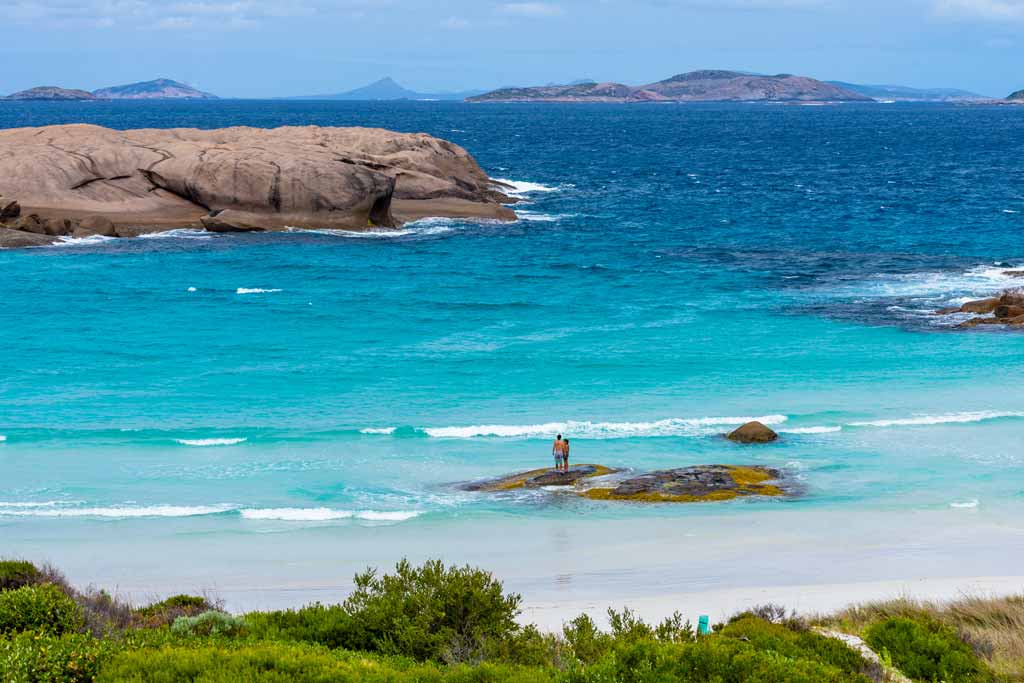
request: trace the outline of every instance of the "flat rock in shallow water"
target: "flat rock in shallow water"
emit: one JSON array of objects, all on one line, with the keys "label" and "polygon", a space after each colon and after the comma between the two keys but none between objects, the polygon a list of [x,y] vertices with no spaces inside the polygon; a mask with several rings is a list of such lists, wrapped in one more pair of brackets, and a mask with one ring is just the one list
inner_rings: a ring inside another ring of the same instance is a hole
[{"label": "flat rock in shallow water", "polygon": [[540,469],[517,473],[494,479],[460,485],[462,490],[491,492],[531,488],[537,488],[545,486],[570,486],[586,479],[612,474],[618,471],[601,465],[587,464],[582,464],[571,467],[568,473],[559,472],[551,468]]},{"label": "flat rock in shallow water", "polygon": [[741,497],[760,496],[784,496],[788,493],[777,484],[783,475],[777,470],[760,466],[704,465],[652,472],[627,479],[610,488],[593,487],[581,493],[591,499],[649,502],[704,502],[728,500]]}]

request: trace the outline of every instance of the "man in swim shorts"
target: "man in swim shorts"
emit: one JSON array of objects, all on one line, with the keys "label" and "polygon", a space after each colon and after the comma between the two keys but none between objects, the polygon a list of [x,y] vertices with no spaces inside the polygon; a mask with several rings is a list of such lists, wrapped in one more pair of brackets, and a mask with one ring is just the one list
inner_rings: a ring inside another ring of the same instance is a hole
[{"label": "man in swim shorts", "polygon": [[564,449],[564,443],[561,434],[558,434],[552,446],[552,453],[554,460],[554,469],[557,471],[562,471],[565,450]]},{"label": "man in swim shorts", "polygon": [[562,445],[563,453],[562,451],[563,459],[563,470],[565,473],[569,473],[570,467],[569,461],[570,455],[570,450],[569,441],[567,438],[563,440]]}]

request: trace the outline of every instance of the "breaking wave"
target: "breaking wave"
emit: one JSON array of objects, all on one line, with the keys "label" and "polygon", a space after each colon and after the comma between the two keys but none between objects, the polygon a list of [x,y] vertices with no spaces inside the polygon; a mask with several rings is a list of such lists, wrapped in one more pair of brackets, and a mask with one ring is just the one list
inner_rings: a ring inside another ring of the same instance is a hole
[{"label": "breaking wave", "polygon": [[525,425],[481,425],[426,428],[421,431],[434,438],[465,438],[488,437],[519,438],[543,438],[552,437],[559,433],[568,434],[571,438],[598,439],[675,436],[698,436],[713,433],[725,426],[739,425],[756,420],[768,425],[779,425],[789,419],[784,415],[768,415],[756,417],[724,417],[674,418],[650,422],[607,422],[573,421]]},{"label": "breaking wave", "polygon": [[851,422],[848,426],[859,427],[878,427],[931,425],[953,423],[972,423],[1003,418],[1019,418],[1024,417],[1024,412],[1010,411],[976,411],[970,412],[953,413],[934,415],[918,415],[902,418],[873,420],[869,421]]},{"label": "breaking wave", "polygon": [[246,437],[233,437],[229,438],[217,438],[195,439],[174,439],[178,443],[186,446],[203,447],[235,445],[248,441]]},{"label": "breaking wave", "polygon": [[562,188],[526,181],[519,181],[501,178],[492,178],[496,183],[500,183],[496,189],[511,197],[522,199],[531,194],[538,193],[558,192]]},{"label": "breaking wave", "polygon": [[948,505],[952,508],[963,509],[970,509],[977,508],[979,504],[978,499],[971,499],[967,500],[961,500],[952,502]]},{"label": "breaking wave", "polygon": [[272,288],[268,289],[258,288],[244,288],[240,287],[236,289],[236,294],[241,295],[252,294],[271,293],[275,293],[283,291],[282,289]]},{"label": "breaking wave", "polygon": [[795,434],[815,434],[834,433],[842,431],[842,426],[815,426],[813,427],[791,428],[776,430],[780,433]]},{"label": "breaking wave", "polygon": [[417,511],[378,511],[366,510],[362,511],[342,510],[320,507],[322,508],[256,508],[239,510],[240,514],[244,519],[255,520],[300,521],[329,521],[347,519],[355,519],[367,521],[406,521],[422,514]]},{"label": "breaking wave", "polygon": [[22,506],[0,507],[0,516],[41,517],[91,517],[120,519],[154,517],[181,517],[202,516],[230,512],[233,508],[229,506],[185,506],[163,505],[132,507],[128,506],[94,507],[57,507],[55,502],[51,508],[49,503],[37,504],[29,504]]}]

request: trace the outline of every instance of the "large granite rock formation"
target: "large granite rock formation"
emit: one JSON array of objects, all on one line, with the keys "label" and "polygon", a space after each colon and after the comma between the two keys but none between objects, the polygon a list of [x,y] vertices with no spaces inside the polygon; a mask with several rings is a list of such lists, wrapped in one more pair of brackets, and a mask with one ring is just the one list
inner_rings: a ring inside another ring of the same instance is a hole
[{"label": "large granite rock formation", "polygon": [[90,124],[0,130],[0,208],[18,202],[20,216],[7,217],[1,227],[55,236],[73,234],[87,218],[104,218],[115,227],[100,233],[126,236],[175,227],[203,227],[216,231],[282,230],[289,227],[350,229],[387,228],[427,216],[514,219],[514,213],[502,204],[513,201],[500,192],[468,153],[458,145],[423,134],[403,134],[380,129],[311,127],[143,130],[115,131]]},{"label": "large granite rock formation", "polygon": [[706,502],[728,500],[740,497],[759,496],[784,496],[788,492],[776,484],[782,475],[778,470],[757,466],[705,465],[652,472],[627,479],[610,488],[594,487],[584,491],[583,495],[591,499],[649,502]]},{"label": "large granite rock formation", "polygon": [[69,89],[52,86],[40,86],[14,93],[2,99],[11,100],[34,101],[77,101],[94,100],[98,99],[94,94],[80,89]]}]

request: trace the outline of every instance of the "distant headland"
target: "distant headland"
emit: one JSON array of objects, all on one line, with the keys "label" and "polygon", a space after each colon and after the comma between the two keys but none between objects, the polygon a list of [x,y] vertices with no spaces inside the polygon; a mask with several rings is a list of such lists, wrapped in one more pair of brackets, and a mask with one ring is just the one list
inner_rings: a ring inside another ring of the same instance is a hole
[{"label": "distant headland", "polygon": [[103,88],[91,92],[79,89],[70,89],[53,86],[41,86],[18,92],[1,99],[27,101],[86,101],[119,99],[147,100],[160,99],[179,99],[202,100],[219,99],[216,95],[202,91],[174,80],[163,78],[153,80]]},{"label": "distant headland", "polygon": [[466,99],[471,102],[711,102],[786,101],[805,102],[810,101],[871,102],[873,98],[845,88],[808,77],[786,74],[769,76],[722,70],[701,70],[676,75],[648,85],[634,86],[611,82],[517,88],[505,88]]}]

